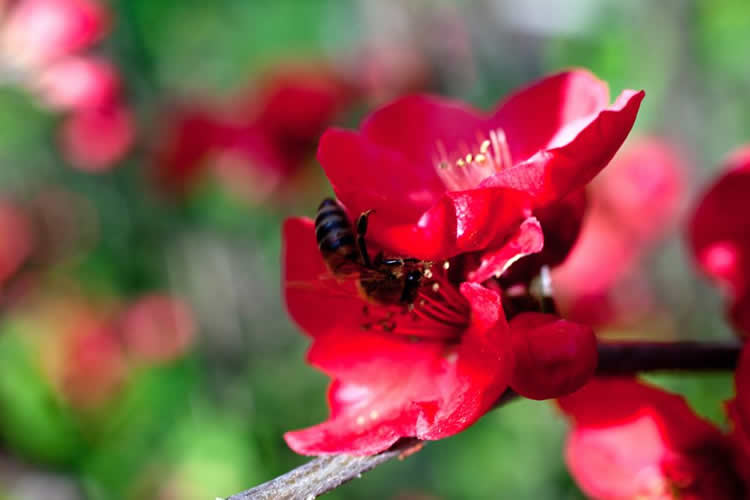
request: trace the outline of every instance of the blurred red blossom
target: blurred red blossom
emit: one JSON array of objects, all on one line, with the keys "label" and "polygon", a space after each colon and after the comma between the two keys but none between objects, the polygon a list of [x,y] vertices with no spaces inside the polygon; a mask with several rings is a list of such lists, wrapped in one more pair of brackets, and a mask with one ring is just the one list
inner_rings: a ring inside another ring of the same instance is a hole
[{"label": "blurred red blossom", "polygon": [[47,105],[53,109],[66,110],[90,109],[107,106],[114,102],[118,96],[120,82],[117,70],[110,62],[92,57],[69,57],[44,69],[36,82],[38,92]]},{"label": "blurred red blossom", "polygon": [[109,15],[104,5],[94,0],[20,0],[14,4],[8,6],[0,37],[3,54],[18,67],[38,67],[87,47],[103,37],[109,26]]},{"label": "blurred red blossom", "polygon": [[166,295],[153,294],[141,298],[126,308],[120,320],[119,326],[125,349],[131,357],[149,362],[165,362],[179,357],[184,354],[192,342],[196,327],[190,308],[182,301]]},{"label": "blurred red blossom", "polygon": [[316,66],[297,66],[290,64],[268,73],[250,89],[234,97],[226,107],[206,104],[186,106],[173,112],[163,136],[158,139],[155,163],[156,173],[163,186],[177,192],[186,191],[208,167],[231,188],[238,189],[255,199],[262,199],[291,181],[305,163],[312,158],[320,135],[353,100],[356,94],[355,88],[332,69],[323,64]]},{"label": "blurred red blossom", "polygon": [[108,402],[119,390],[125,382],[127,374],[127,366],[122,347],[112,323],[112,315],[117,306],[111,302],[92,300],[76,296],[74,291],[63,298],[51,293],[29,296],[21,306],[15,308],[16,318],[20,318],[38,345],[40,360],[43,370],[61,396],[70,406],[84,410],[94,409]]},{"label": "blurred red blossom", "polygon": [[126,362],[122,348],[110,323],[85,316],[75,320],[68,325],[68,336],[63,347],[62,372],[59,374],[62,392],[73,407],[85,408],[97,407],[109,400],[124,383],[126,376]]},{"label": "blurred red blossom", "polygon": [[718,283],[729,298],[729,317],[738,332],[744,337],[750,335],[750,219],[747,214],[750,207],[750,147],[745,146],[732,154],[725,163],[722,176],[705,192],[694,213],[689,225],[688,241],[698,267],[708,276]]},{"label": "blurred red blossom", "polygon": [[4,284],[8,279],[16,273],[32,253],[36,241],[30,214],[19,205],[7,200],[0,200],[0,241],[3,241],[0,245],[0,284]]},{"label": "blurred red blossom", "polygon": [[97,409],[111,401],[128,383],[136,361],[148,365],[165,363],[184,356],[192,340],[195,328],[190,309],[187,305],[165,294],[147,295],[128,304],[112,298],[83,296],[77,291],[74,283],[68,283],[61,287],[48,287],[29,294],[12,309],[11,319],[22,327],[19,331],[26,332],[37,353],[42,371],[63,400],[73,408],[85,411]]},{"label": "blurred red blossom", "polygon": [[118,103],[113,105],[80,110],[75,112],[66,119],[60,131],[60,138],[63,150],[70,161],[80,169],[89,172],[99,172],[108,170],[129,150],[134,138],[134,126],[132,113],[128,108]]},{"label": "blurred red blossom", "polygon": [[642,267],[643,258],[676,224],[682,211],[687,185],[687,165],[674,147],[657,138],[641,138],[628,145],[588,188],[588,206],[580,236],[564,263],[552,271],[556,299],[569,318],[595,325],[612,325],[635,321],[653,309],[650,289]]},{"label": "blurred red blossom", "polygon": [[[430,262],[411,307],[393,307],[370,303],[358,293],[354,282],[342,283],[321,277],[327,270],[315,241],[313,221],[290,218],[284,229],[285,296],[290,315],[313,340],[307,360],[334,378],[329,394],[331,415],[325,423],[284,436],[293,450],[305,454],[349,453],[368,454],[384,450],[401,437],[439,439],[463,430],[488,410],[508,385],[523,396],[539,399],[555,397],[577,389],[593,374],[597,356],[592,329],[532,309],[513,311],[508,322],[504,308],[507,297],[498,279],[518,260],[541,251],[545,241],[564,243],[536,261],[535,266],[549,265],[567,251],[572,241],[557,234],[569,227],[544,223],[556,220],[553,207],[565,207],[608,162],[631,130],[644,92],[625,91],[611,107],[606,85],[585,71],[579,70],[544,78],[506,99],[493,114],[485,115],[462,104],[428,96],[407,96],[373,113],[356,132],[333,129],[324,134],[317,155],[350,219],[371,210],[367,243],[388,255],[414,258]],[[523,274],[525,287],[539,268],[526,267]]]},{"label": "blurred red blossom", "polygon": [[671,394],[629,378],[594,379],[577,392],[559,400],[560,407],[572,419],[572,429],[568,437],[565,453],[566,460],[571,473],[583,491],[592,498],[600,500],[626,500],[636,498],[667,500],[687,499],[699,500],[744,498],[743,487],[733,463],[733,452],[730,440],[711,424],[696,415],[681,396]]},{"label": "blurred red blossom", "polygon": [[[582,189],[610,160],[630,131],[644,92],[625,91],[610,107],[607,86],[588,72],[578,70],[552,76],[537,82],[504,100],[493,113],[486,115],[463,104],[434,97],[418,95],[402,98],[380,109],[364,121],[359,132],[331,129],[322,136],[318,157],[338,197],[353,215],[372,209],[378,214],[371,221],[370,235],[386,249],[419,258],[435,260],[482,249],[498,249],[528,214],[565,202],[566,197]],[[551,226],[544,238],[554,241],[557,227]],[[492,270],[501,271],[503,266],[494,265]]]},{"label": "blurred red blossom", "polygon": [[109,11],[105,5],[94,0],[20,0],[15,3],[3,6],[3,21],[0,25],[0,70],[8,81],[25,87],[37,96],[43,105],[53,110],[73,114],[66,118],[60,136],[63,152],[74,167],[89,171],[100,171],[110,168],[122,157],[132,144],[134,132],[131,116],[123,102],[119,73],[113,64],[82,52],[103,37],[109,29]]}]

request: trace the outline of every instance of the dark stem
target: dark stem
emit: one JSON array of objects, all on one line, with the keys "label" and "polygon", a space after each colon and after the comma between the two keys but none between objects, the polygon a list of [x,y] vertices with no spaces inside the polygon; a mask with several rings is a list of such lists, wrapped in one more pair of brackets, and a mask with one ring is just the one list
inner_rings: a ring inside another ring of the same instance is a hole
[{"label": "dark stem", "polygon": [[[734,371],[739,357],[740,345],[731,344],[683,342],[665,343],[630,342],[626,343],[600,343],[597,375],[604,376],[631,375],[649,371]],[[406,456],[417,450],[422,443],[415,439],[403,439],[390,449],[377,455],[361,457],[341,455],[319,457],[285,474],[246,491],[230,496],[225,500],[262,500],[267,499],[312,500],[318,496],[330,491],[393,458]],[[517,395],[509,388],[497,401],[496,408],[516,399]]]}]

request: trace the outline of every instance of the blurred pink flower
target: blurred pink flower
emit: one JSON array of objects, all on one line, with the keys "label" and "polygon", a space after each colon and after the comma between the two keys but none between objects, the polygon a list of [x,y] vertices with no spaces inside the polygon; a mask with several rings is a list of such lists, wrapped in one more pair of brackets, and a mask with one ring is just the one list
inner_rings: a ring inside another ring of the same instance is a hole
[{"label": "blurred pink flower", "polygon": [[686,190],[687,166],[673,146],[659,139],[647,138],[629,144],[592,183],[588,193],[589,206],[580,235],[568,258],[552,272],[555,293],[563,309],[574,319],[598,325],[623,323],[635,320],[653,306],[650,289],[641,268],[642,259],[676,224],[682,211]]},{"label": "blurred pink flower", "polygon": [[195,336],[196,325],[191,311],[187,304],[177,299],[166,295],[154,294],[143,297],[132,304],[123,312],[119,325],[125,349],[132,357],[149,362],[162,362],[171,360],[183,355],[190,346]]},{"label": "blurred pink flower", "polygon": [[42,105],[55,111],[74,113],[73,117],[68,117],[61,132],[62,150],[73,167],[88,171],[100,171],[112,167],[129,149],[134,135],[131,115],[123,103],[119,73],[114,65],[102,59],[86,55],[82,51],[101,39],[109,29],[109,12],[106,5],[95,0],[20,0],[16,3],[0,5],[4,19],[0,24],[0,71],[7,80],[26,88],[36,96]]},{"label": "blurred pink flower", "polygon": [[132,114],[128,108],[120,104],[115,104],[109,106],[84,109],[75,112],[65,121],[60,132],[61,147],[71,163],[79,169],[90,172],[100,172],[109,170],[129,149],[134,139],[135,131]]},{"label": "blurred pink flower", "polygon": [[266,75],[250,89],[232,99],[228,105],[191,105],[174,112],[156,148],[155,169],[160,183],[171,192],[185,192],[209,169],[232,190],[241,192],[252,198],[262,199],[289,185],[306,162],[312,160],[321,134],[354,99],[357,91],[331,68],[322,63],[316,66],[287,64]]},{"label": "blurred pink flower", "polygon": [[6,200],[0,200],[0,243],[0,279],[0,284],[4,283],[16,273],[32,252],[35,238],[31,219],[28,213],[19,206]]},{"label": "blurred pink flower", "polygon": [[709,277],[723,289],[729,300],[728,314],[737,331],[745,338],[750,335],[750,275],[750,220],[747,215],[750,204],[750,146],[744,146],[729,157],[723,166],[723,173],[704,194],[690,220],[688,242],[697,266]]},{"label": "blurred pink flower", "polygon": [[122,349],[111,325],[107,323],[98,321],[94,318],[83,316],[68,326],[70,335],[64,347],[62,372],[60,374],[61,389],[68,402],[74,406],[84,409],[99,406],[111,398],[124,382],[127,372],[126,364]]},{"label": "blurred pink flower", "polygon": [[106,8],[100,2],[89,0],[21,0],[11,6],[2,30],[2,51],[19,67],[34,67],[48,63],[53,60],[85,48],[102,38],[109,26],[109,15]]},{"label": "blurred pink flower", "polygon": [[631,378],[593,379],[577,393],[559,399],[560,407],[572,421],[572,428],[567,440],[565,458],[571,474],[586,495],[596,500],[627,500],[637,498],[659,500],[687,500],[736,499],[745,498],[740,477],[732,462],[732,442],[709,422],[696,415],[682,397],[645,384]]},{"label": "blurred pink flower", "polygon": [[110,104],[117,99],[120,89],[119,77],[116,68],[108,61],[93,57],[69,57],[47,67],[41,71],[36,82],[37,91],[46,104],[53,109],[62,110],[88,108],[94,108]]}]

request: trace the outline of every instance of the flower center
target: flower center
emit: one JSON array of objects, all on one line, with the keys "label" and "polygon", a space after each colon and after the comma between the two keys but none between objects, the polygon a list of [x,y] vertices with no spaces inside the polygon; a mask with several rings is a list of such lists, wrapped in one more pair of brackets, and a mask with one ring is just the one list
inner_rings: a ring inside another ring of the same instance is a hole
[{"label": "flower center", "polygon": [[438,140],[436,144],[436,153],[434,163],[437,173],[449,191],[460,191],[476,188],[486,178],[513,164],[506,136],[502,129],[497,129],[489,131],[489,139],[483,133],[478,134],[478,148],[471,148],[463,144],[459,146],[459,151],[449,154],[443,142]]},{"label": "flower center", "polygon": [[415,300],[412,304],[404,306],[380,306],[369,304],[363,307],[364,322],[361,327],[366,330],[376,330],[421,339],[454,340],[458,338],[468,325],[471,310],[468,302],[458,290],[449,277],[450,262],[446,261],[440,266],[434,266],[426,270]]}]

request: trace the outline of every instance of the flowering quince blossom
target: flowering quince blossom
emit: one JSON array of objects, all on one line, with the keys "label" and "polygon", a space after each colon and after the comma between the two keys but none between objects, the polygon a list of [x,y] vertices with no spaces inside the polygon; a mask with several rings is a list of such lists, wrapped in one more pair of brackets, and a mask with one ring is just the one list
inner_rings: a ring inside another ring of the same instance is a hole
[{"label": "flowering quince blossom", "polygon": [[645,254],[658,242],[668,230],[674,228],[681,213],[687,183],[685,179],[687,168],[675,147],[660,139],[652,137],[629,142],[605,170],[587,188],[588,204],[580,236],[564,262],[552,271],[552,276],[556,300],[568,318],[594,325],[612,325],[637,320],[654,309],[652,295],[641,263]]},{"label": "flowering quince blossom", "polygon": [[673,395],[630,378],[608,379],[594,379],[577,392],[558,400],[560,407],[572,419],[572,429],[568,437],[565,453],[566,461],[573,476],[583,491],[592,498],[600,500],[628,500],[636,498],[656,500],[681,500],[738,499],[744,498],[741,478],[734,466],[734,444],[714,426],[696,415],[681,396]]},{"label": "flowering quince blossom", "polygon": [[291,66],[277,69],[265,77],[256,87],[235,98],[231,105],[231,112],[216,110],[217,106],[189,106],[172,113],[171,124],[157,146],[156,165],[157,175],[162,185],[170,190],[180,192],[188,189],[207,166],[207,161],[213,164],[214,172],[236,184],[239,179],[255,196],[261,198],[291,180],[305,162],[313,156],[320,135],[353,100],[357,92],[334,72],[324,66],[308,68]]},{"label": "flowering quince blossom", "polygon": [[719,284],[724,290],[729,298],[729,316],[734,326],[743,337],[750,335],[750,220],[747,215],[750,208],[750,146],[746,146],[730,156],[724,168],[724,173],[704,195],[690,221],[688,239],[694,257],[700,269]]},{"label": "flowering quince blossom", "polygon": [[464,430],[488,410],[508,386],[527,398],[544,399],[567,394],[581,386],[594,373],[597,357],[592,329],[541,312],[541,308],[512,308],[498,277],[522,256],[539,253],[548,234],[555,235],[555,227],[544,228],[544,221],[556,218],[545,210],[568,203],[614,155],[633,125],[643,92],[625,91],[609,108],[607,87],[586,71],[570,71],[541,80],[507,99],[495,112],[486,116],[461,104],[434,97],[416,96],[404,97],[370,115],[358,132],[331,129],[323,135],[317,156],[351,220],[369,210],[368,246],[389,256],[414,258],[428,263],[413,305],[388,307],[367,301],[357,292],[356,283],[331,277],[316,244],[315,227],[310,219],[292,218],[284,226],[284,273],[286,306],[295,322],[314,339],[307,360],[334,378],[329,391],[330,418],[322,424],[284,435],[290,447],[301,454],[373,454],[388,448],[402,437],[436,440]]},{"label": "flowering quince blossom", "polygon": [[74,167],[89,171],[99,171],[109,169],[126,153],[132,143],[134,134],[131,113],[123,103],[119,73],[109,62],[82,52],[103,37],[109,28],[109,12],[103,4],[93,0],[21,0],[11,5],[0,6],[4,15],[0,27],[0,71],[8,81],[22,85],[31,91],[45,107],[55,111],[70,113],[64,122],[59,137],[63,151]]}]

